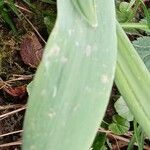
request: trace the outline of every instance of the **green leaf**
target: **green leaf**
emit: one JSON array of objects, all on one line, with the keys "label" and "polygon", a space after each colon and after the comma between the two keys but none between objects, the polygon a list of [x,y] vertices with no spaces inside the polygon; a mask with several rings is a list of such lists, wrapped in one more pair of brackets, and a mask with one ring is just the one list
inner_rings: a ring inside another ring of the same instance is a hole
[{"label": "green leaf", "polygon": [[121,2],[119,6],[119,10],[117,12],[118,21],[121,22],[126,22],[130,20],[132,19],[130,18],[132,18],[134,14],[133,15],[133,11],[130,7],[130,3],[125,2]]},{"label": "green leaf", "polygon": [[147,23],[150,30],[150,13],[146,6],[145,7],[145,2],[144,4],[143,0],[139,0],[137,1],[141,2],[142,7],[144,11],[145,17],[146,15]]},{"label": "green leaf", "polygon": [[119,8],[120,11],[124,13],[126,13],[128,11],[129,5],[130,3],[125,2],[121,2]]},{"label": "green leaf", "polygon": [[149,71],[150,71],[150,37],[141,37],[139,38],[135,41],[133,41],[133,44],[137,51],[140,56],[144,62]]},{"label": "green leaf", "polygon": [[3,7],[4,3],[4,0],[0,0],[0,7]]},{"label": "green leaf", "polygon": [[127,10],[131,9],[135,3],[137,1],[135,0],[130,0],[130,2],[128,6],[128,9]]},{"label": "green leaf", "polygon": [[105,143],[107,138],[105,133],[102,133],[98,132],[95,139],[93,143],[92,150],[105,150],[106,146],[105,148]]},{"label": "green leaf", "polygon": [[148,26],[146,22],[145,24],[145,20],[144,22],[136,23],[121,23],[121,25],[124,29],[133,30],[134,29],[143,30],[149,33],[150,31],[149,27]]},{"label": "green leaf", "polygon": [[27,90],[29,97],[31,95],[34,82],[33,81],[31,82],[27,85]]},{"label": "green leaf", "polygon": [[69,150],[86,150],[90,148],[99,127],[99,125],[103,118],[108,102],[113,82],[116,62],[116,51],[117,47],[116,34],[115,8],[114,1],[95,0],[95,4],[97,8],[97,12],[98,26],[96,27],[89,26],[78,13],[70,0],[57,0],[58,14],[56,24],[49,39],[45,49],[42,61],[38,69],[35,77],[32,91],[28,101],[28,106],[25,118],[23,141],[23,150]]},{"label": "green leaf", "polygon": [[138,125],[136,121],[134,121],[134,133],[133,137],[134,135],[139,148],[139,150],[143,150],[144,146],[144,133],[140,126]]},{"label": "green leaf", "polygon": [[19,12],[16,6],[15,7],[15,3],[14,0],[9,0],[9,2],[7,2],[8,5],[15,14],[21,19],[20,16]]},{"label": "green leaf", "polygon": [[34,6],[31,2],[31,0],[23,0],[23,2],[25,2],[29,7],[30,5],[30,10],[32,8],[34,11],[36,9],[35,4]]},{"label": "green leaf", "polygon": [[143,148],[140,149],[140,146],[143,146],[144,142],[143,144],[144,140],[143,135],[143,131],[141,127],[142,126],[137,126],[137,122],[136,121],[132,122],[134,123],[134,132],[132,138],[131,138],[129,143],[128,146],[127,150],[132,150],[134,148],[134,144],[136,141],[139,147],[139,150],[143,150]]},{"label": "green leaf", "polygon": [[56,2],[52,0],[42,0],[40,1],[45,2],[51,4],[56,4]]},{"label": "green leaf", "polygon": [[17,32],[16,28],[11,18],[10,17],[6,8],[2,8],[2,10],[0,10],[1,15],[4,20],[10,27],[13,31],[14,33],[18,33]]},{"label": "green leaf", "polygon": [[114,106],[116,110],[117,113],[122,117],[129,121],[133,121],[133,116],[129,109],[127,105],[122,97],[121,97],[115,102]]},{"label": "green leaf", "polygon": [[72,2],[77,10],[88,23],[94,27],[96,27],[98,25],[97,16],[95,1],[96,0],[72,0]]},{"label": "green leaf", "polygon": [[115,80],[117,86],[128,106],[135,118],[142,127],[146,134],[150,137],[150,115],[149,117],[150,111],[149,107],[150,105],[150,100],[149,102],[150,94],[149,90],[150,84],[150,76],[149,72],[141,59],[136,51],[128,38],[120,26],[117,23],[118,46],[118,56],[116,73]]},{"label": "green leaf", "polygon": [[44,22],[47,28],[48,33],[50,33],[52,30],[53,29],[56,18],[57,17],[53,15],[49,15],[49,16],[44,17]]},{"label": "green leaf", "polygon": [[114,115],[113,118],[113,124],[112,122],[109,126],[109,130],[110,130],[114,133],[120,135],[124,134],[128,131],[130,126],[129,122],[125,119],[118,115]]}]

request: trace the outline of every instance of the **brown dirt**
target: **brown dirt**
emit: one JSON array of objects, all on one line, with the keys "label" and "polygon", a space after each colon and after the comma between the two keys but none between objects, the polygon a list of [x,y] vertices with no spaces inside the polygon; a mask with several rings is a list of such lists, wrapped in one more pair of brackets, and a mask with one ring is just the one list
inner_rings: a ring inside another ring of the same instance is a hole
[{"label": "brown dirt", "polygon": [[[25,110],[25,106],[27,102],[28,94],[26,88],[31,81],[35,73],[37,67],[40,61],[42,54],[42,49],[45,44],[46,43],[42,42],[47,40],[49,34],[45,24],[44,23],[44,18],[47,14],[56,12],[56,8],[48,4],[42,3],[38,0],[34,1],[34,4],[38,6],[36,10],[32,9],[27,5],[21,1],[16,0],[16,4],[20,7],[18,9],[22,17],[19,18],[11,12],[10,14],[17,29],[18,33],[14,34],[6,23],[0,19],[0,150],[19,150],[22,148],[20,147],[22,136],[22,130]],[[43,38],[43,39],[39,36],[40,34]],[[19,133],[12,133],[16,131]],[[4,135],[8,133],[10,135]]]}]

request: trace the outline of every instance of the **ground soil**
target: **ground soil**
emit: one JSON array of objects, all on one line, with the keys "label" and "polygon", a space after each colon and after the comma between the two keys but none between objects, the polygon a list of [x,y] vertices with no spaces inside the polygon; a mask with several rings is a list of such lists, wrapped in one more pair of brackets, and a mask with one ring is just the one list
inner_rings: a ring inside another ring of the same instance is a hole
[{"label": "ground soil", "polygon": [[[38,0],[33,1],[34,6],[36,6],[36,11],[33,7],[33,9],[22,1],[16,1],[16,5],[18,8],[20,14],[21,14],[20,18],[11,11],[10,10],[9,14],[11,18],[14,23],[18,33],[14,33],[6,22],[5,23],[1,17],[0,20],[0,117],[0,150],[21,150],[20,146],[22,137],[22,132],[25,108],[27,101],[28,95],[26,87],[31,82],[33,78],[41,58],[42,54],[43,48],[50,32],[54,24],[54,21],[51,23],[51,26],[48,30],[47,27],[44,23],[44,17],[51,16],[56,14],[56,10],[55,6],[50,4],[42,3]],[[15,131],[18,131],[18,133],[11,134]],[[12,113],[17,110],[19,112]],[[3,134],[10,134],[11,135],[5,135]],[[15,146],[9,146],[13,144]],[[54,17],[52,19],[54,20]]]}]

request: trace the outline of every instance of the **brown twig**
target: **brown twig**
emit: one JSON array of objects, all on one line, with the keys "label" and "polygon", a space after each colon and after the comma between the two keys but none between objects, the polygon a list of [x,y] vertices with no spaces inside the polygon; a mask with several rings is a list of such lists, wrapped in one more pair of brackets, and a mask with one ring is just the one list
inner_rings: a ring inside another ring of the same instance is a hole
[{"label": "brown twig", "polygon": [[11,79],[6,81],[3,81],[0,77],[0,89],[7,87],[10,87],[12,83],[18,81],[29,80],[33,78],[33,75],[22,75],[18,76],[20,75],[17,76],[18,75],[14,75],[15,78],[15,76],[18,78]]},{"label": "brown twig", "polygon": [[15,131],[7,133],[0,135],[0,138],[3,137],[15,134],[20,133],[24,132],[22,131],[24,130],[17,130],[19,131]]},{"label": "brown twig", "polygon": [[24,105],[18,104],[14,104],[16,105],[6,105],[0,106],[0,109],[1,111],[9,109],[14,109],[22,107]]},{"label": "brown twig", "polygon": [[23,107],[10,112],[0,115],[0,119],[4,117],[7,117],[11,115],[26,109],[26,105],[24,106]]},{"label": "brown twig", "polygon": [[[100,128],[99,131],[100,132],[107,133],[105,134],[109,137],[112,137],[121,141],[125,141],[123,142],[129,143],[130,141],[130,139],[125,138],[121,136],[113,134],[111,131],[103,129],[104,128]],[[144,149],[146,150],[150,150],[150,147],[148,146],[144,146]],[[133,144],[136,146],[138,146],[138,144],[136,143]]]},{"label": "brown twig", "polygon": [[26,20],[36,33],[39,37],[44,43],[45,45],[46,43],[46,41],[44,39],[35,27],[29,19],[20,11],[20,12],[23,16],[25,20]]},{"label": "brown twig", "polygon": [[1,144],[0,147],[1,148],[13,146],[21,145],[22,143],[21,139],[20,141],[7,143],[5,144]]},{"label": "brown twig", "polygon": [[[20,9],[29,13],[34,13],[32,11],[28,10],[28,9],[18,5],[19,4],[14,4],[16,7]],[[9,1],[5,0],[4,3],[9,4],[10,4]]]},{"label": "brown twig", "polygon": [[32,13],[33,15],[33,12],[29,10],[28,9],[23,7],[16,4],[14,5],[21,10],[25,11],[29,13]]},{"label": "brown twig", "polygon": [[23,75],[19,77],[14,79],[11,79],[7,81],[4,81],[9,84],[16,81],[28,80],[32,79],[33,75]]}]

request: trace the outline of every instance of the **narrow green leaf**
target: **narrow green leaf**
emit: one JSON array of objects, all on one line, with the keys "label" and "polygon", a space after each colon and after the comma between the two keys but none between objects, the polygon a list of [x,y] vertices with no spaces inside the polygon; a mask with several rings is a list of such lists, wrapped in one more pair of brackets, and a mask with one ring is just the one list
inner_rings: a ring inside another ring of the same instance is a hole
[{"label": "narrow green leaf", "polygon": [[53,29],[56,18],[57,17],[53,15],[49,15],[49,16],[44,17],[44,22],[47,28],[48,33],[50,33],[52,30]]},{"label": "narrow green leaf", "polygon": [[121,26],[125,29],[134,29],[143,30],[147,32],[150,32],[150,30],[147,24],[148,23],[121,23]]},{"label": "narrow green leaf", "polygon": [[23,0],[23,2],[25,2],[28,6],[29,4],[30,8],[34,9],[35,10],[36,9],[35,4],[34,6],[31,2],[31,0]]},{"label": "narrow green leaf", "polygon": [[15,7],[15,3],[14,0],[8,0],[10,1],[6,2],[13,12],[20,18],[20,15],[18,10],[16,6]]},{"label": "narrow green leaf", "polygon": [[150,109],[149,110],[150,102],[149,100],[150,96],[149,88],[150,86],[150,76],[149,72],[141,59],[121,27],[117,24],[118,45],[118,57],[115,81],[120,91],[130,110],[135,117],[135,118],[149,137],[150,137]]},{"label": "narrow green leaf", "polygon": [[[134,144],[136,141],[135,132],[130,140],[130,142],[129,142],[127,150],[133,150]],[[141,127],[139,126],[138,125],[137,130],[138,133],[141,132]]]},{"label": "narrow green leaf", "polygon": [[144,0],[139,0],[137,1],[141,2],[143,10],[144,10],[144,13],[147,19],[147,23],[149,28],[150,28],[150,13],[146,6],[145,5],[143,1]]},{"label": "narrow green leaf", "polygon": [[0,10],[1,15],[4,20],[10,27],[12,29],[14,33],[18,33],[17,32],[16,28],[12,20],[9,15],[7,10],[4,8],[1,9],[3,10]]},{"label": "narrow green leaf", "polygon": [[35,77],[33,87],[29,101],[25,119],[23,142],[23,150],[87,150],[91,147],[94,138],[104,115],[108,102],[113,82],[116,62],[116,51],[117,47],[116,42],[115,6],[113,1],[96,0],[95,4],[97,8],[98,27],[91,27],[83,20],[81,18],[70,0],[57,0],[58,11],[58,15],[55,27],[49,39],[45,49],[43,58]]},{"label": "narrow green leaf", "polygon": [[107,138],[105,133],[102,133],[98,132],[95,139],[93,143],[92,150],[105,150],[105,143]]},{"label": "narrow green leaf", "polygon": [[4,3],[4,0],[0,0],[0,7],[3,7]]},{"label": "narrow green leaf", "polygon": [[40,0],[43,2],[55,5],[57,3],[55,1],[51,0]]},{"label": "narrow green leaf", "polygon": [[134,121],[134,134],[136,141],[138,145],[138,149],[141,150],[143,150],[144,144],[144,132],[143,131],[136,121]]}]

